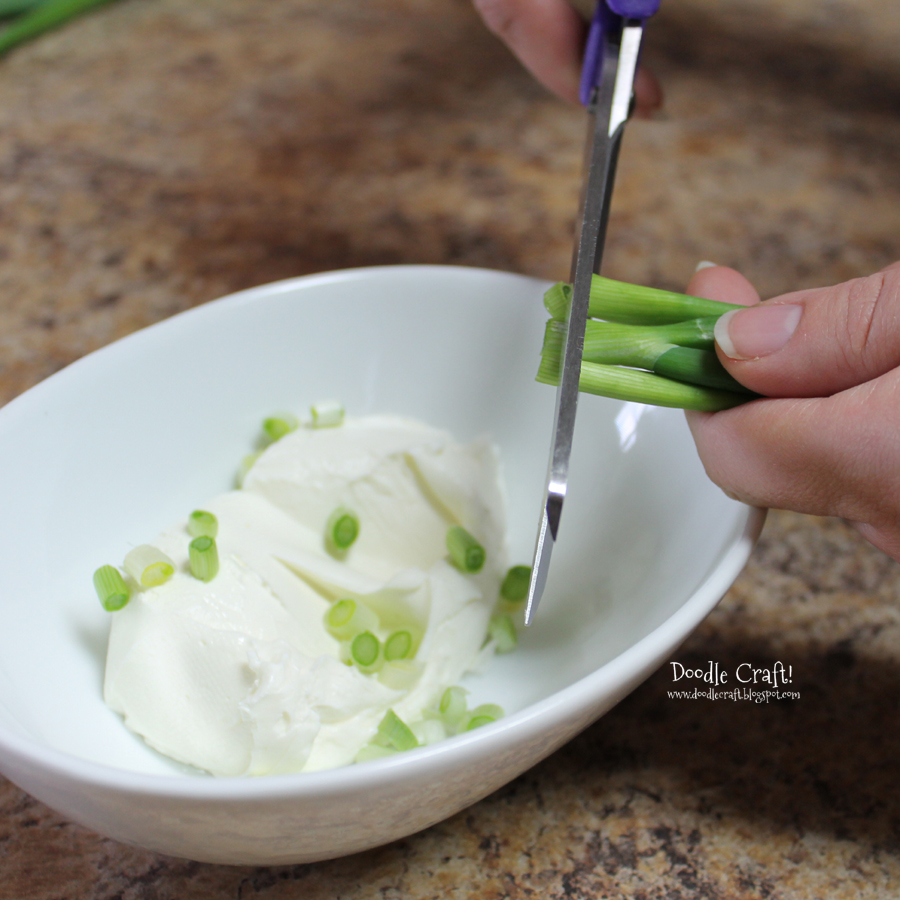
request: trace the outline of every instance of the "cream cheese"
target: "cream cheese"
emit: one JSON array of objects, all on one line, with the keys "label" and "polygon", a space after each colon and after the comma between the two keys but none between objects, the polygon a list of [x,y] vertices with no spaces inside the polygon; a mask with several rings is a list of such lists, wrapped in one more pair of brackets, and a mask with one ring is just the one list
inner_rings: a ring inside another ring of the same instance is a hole
[{"label": "cream cheese", "polygon": [[[189,575],[186,520],[175,524],[153,543],[176,563],[175,575],[165,584],[135,592],[129,604],[112,617],[104,690],[106,704],[124,716],[127,725],[164,754],[217,775],[252,775],[316,770],[348,764],[370,740],[388,708],[409,724],[480,660],[488,622],[506,566],[505,528],[497,451],[486,439],[460,446],[445,432],[404,418],[376,416],[349,420],[335,428],[300,428],[269,447],[249,470],[242,489],[223,494],[204,506],[218,518],[219,573],[207,584]],[[379,615],[378,638],[411,623],[421,636],[410,682],[399,685],[341,662],[339,642],[326,631],[322,620],[331,603],[347,597],[364,603]],[[478,575],[464,575],[447,561],[446,531],[460,523],[485,546],[487,562]],[[330,556],[324,541],[325,523],[339,505],[354,510],[360,521],[359,537],[343,559]]]}]

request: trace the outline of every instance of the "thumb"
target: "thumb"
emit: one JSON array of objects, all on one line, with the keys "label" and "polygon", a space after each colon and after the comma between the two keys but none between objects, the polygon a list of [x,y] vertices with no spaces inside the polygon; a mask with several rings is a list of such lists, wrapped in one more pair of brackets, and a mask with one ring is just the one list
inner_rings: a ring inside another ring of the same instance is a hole
[{"label": "thumb", "polygon": [[[719,348],[724,363],[742,382],[775,398],[762,398],[719,413],[688,413],[688,420],[706,471],[729,495],[752,505],[843,517],[853,522],[870,541],[900,561],[900,446],[895,438],[900,428],[900,339],[891,335],[893,322],[900,319],[900,263],[876,275],[829,289],[799,292],[732,313]],[[716,267],[698,271],[688,288],[691,294],[745,304],[754,303],[753,287],[733,270]],[[800,314],[791,334],[782,321],[757,319],[754,329],[739,330],[753,314],[778,305],[799,307]],[[735,360],[730,353],[757,353],[756,359]]]},{"label": "thumb", "polygon": [[[876,274],[831,287],[806,290],[783,295],[747,309],[726,313],[716,325],[716,340],[721,360],[730,373],[747,387],[769,397],[825,397],[877,378],[900,364],[900,264],[896,263]],[[712,269],[706,279],[714,279],[719,270]]]}]

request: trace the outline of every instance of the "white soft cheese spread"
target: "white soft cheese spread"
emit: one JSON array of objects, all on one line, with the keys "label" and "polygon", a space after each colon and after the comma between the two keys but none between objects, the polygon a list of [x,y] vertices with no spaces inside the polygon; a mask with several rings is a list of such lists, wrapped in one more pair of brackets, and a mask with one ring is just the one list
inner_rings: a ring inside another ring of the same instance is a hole
[{"label": "white soft cheese spread", "polygon": [[[176,573],[161,586],[135,591],[129,604],[112,616],[104,690],[106,703],[124,716],[127,725],[163,754],[218,775],[254,775],[316,770],[348,764],[371,739],[389,708],[406,722],[416,722],[441,693],[480,661],[489,619],[506,566],[505,528],[497,452],[487,439],[460,446],[446,433],[408,419],[374,415],[331,428],[300,428],[270,446],[252,466],[241,489],[221,495],[203,506],[218,518],[219,573],[207,584],[189,574],[187,520],[175,524],[153,543],[175,562]],[[322,619],[332,603],[345,597],[363,602],[380,616],[376,635],[382,640],[396,628],[414,622],[422,636],[416,653],[411,684],[387,686],[386,679],[341,662],[339,642],[327,632]],[[446,533],[452,525],[462,525],[484,545],[487,561],[478,575],[464,575],[447,561]],[[359,537],[341,560],[329,554],[324,539],[326,522],[339,505],[354,511],[360,522]]]}]

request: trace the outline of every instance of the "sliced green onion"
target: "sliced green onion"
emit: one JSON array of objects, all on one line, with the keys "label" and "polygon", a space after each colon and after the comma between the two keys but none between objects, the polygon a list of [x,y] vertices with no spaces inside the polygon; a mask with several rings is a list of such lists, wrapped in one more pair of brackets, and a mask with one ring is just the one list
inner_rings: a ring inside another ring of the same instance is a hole
[{"label": "sliced green onion", "polygon": [[374,742],[401,751],[409,750],[418,746],[418,742],[413,732],[392,709],[389,709],[379,725]]},{"label": "sliced green onion", "polygon": [[567,319],[571,305],[572,297],[572,285],[564,282],[558,282],[550,287],[544,294],[544,303],[545,307],[552,318],[563,321]]},{"label": "sliced green onion", "polygon": [[236,484],[238,488],[242,488],[246,478],[253,466],[262,454],[262,452],[256,452],[244,456],[239,467],[236,477]]},{"label": "sliced green onion", "polygon": [[208,511],[200,510],[195,510],[190,513],[187,522],[187,531],[191,537],[205,537],[216,538],[218,534],[218,522],[216,516]]},{"label": "sliced green onion", "polygon": [[346,552],[357,539],[360,528],[359,520],[355,513],[344,507],[339,507],[331,515],[326,523],[325,536],[326,548],[333,554],[338,555]]},{"label": "sliced green onion", "polygon": [[98,568],[93,575],[93,583],[100,602],[105,610],[111,612],[119,610],[127,604],[130,598],[130,591],[118,569],[110,565],[105,565]]},{"label": "sliced green onion", "polygon": [[266,418],[263,422],[263,431],[267,440],[272,443],[276,442],[286,435],[296,430],[299,426],[299,418],[288,413],[283,413],[279,415]]},{"label": "sliced green onion", "polygon": [[509,603],[516,604],[523,602],[527,597],[531,576],[531,566],[517,565],[511,567],[506,574],[500,588],[500,596]]},{"label": "sliced green onion", "polygon": [[153,587],[163,584],[174,574],[175,564],[166,554],[152,545],[144,544],[133,549],[125,556],[124,565],[125,571],[139,584],[144,587]]},{"label": "sliced green onion", "polygon": [[453,686],[447,688],[443,693],[439,702],[438,711],[442,721],[449,732],[453,734],[457,732],[467,713],[466,691],[462,687]]},{"label": "sliced green onion", "polygon": [[[751,400],[750,395],[687,384],[647,372],[623,367],[583,362],[580,375],[579,390],[585,392],[621,400],[661,406],[712,412],[731,408]],[[536,381],[547,384],[558,385],[560,361],[547,356],[542,357]]]},{"label": "sliced green onion", "polygon": [[384,647],[384,656],[387,661],[403,660],[411,656],[413,647],[413,639],[409,630],[402,630],[393,633],[386,639]]},{"label": "sliced green onion", "polygon": [[370,631],[364,631],[353,638],[350,646],[352,658],[355,664],[363,670],[374,671],[380,660],[381,645],[377,637]]},{"label": "sliced green onion", "polygon": [[312,425],[313,428],[332,427],[338,426],[343,423],[345,412],[343,405],[339,401],[331,400],[316,403],[311,407]]},{"label": "sliced green onion", "polygon": [[211,581],[219,571],[219,562],[216,541],[210,536],[200,536],[191,541],[189,545],[189,565],[191,574],[196,578],[205,582]]},{"label": "sliced green onion", "polygon": [[445,739],[448,735],[446,728],[440,720],[436,719],[426,719],[413,723],[410,727],[420,747],[436,743]]},{"label": "sliced green onion", "polygon": [[469,731],[487,724],[489,724],[503,717],[504,713],[503,709],[495,704],[481,704],[470,712],[466,720],[464,730]]},{"label": "sliced green onion", "polygon": [[488,637],[496,642],[496,652],[501,653],[512,652],[517,646],[517,636],[515,626],[509,613],[497,613],[490,618],[488,628]]},{"label": "sliced green onion", "polygon": [[398,751],[392,747],[388,747],[371,742],[362,747],[358,752],[354,761],[359,763],[395,755]]},{"label": "sliced green onion", "polygon": [[457,568],[466,573],[474,574],[480,571],[484,564],[486,556],[483,546],[465,529],[461,526],[453,526],[448,531],[446,537],[446,543],[451,561]]},{"label": "sliced green onion", "polygon": [[378,680],[387,687],[396,690],[409,690],[417,683],[422,671],[421,664],[411,659],[402,659],[400,660],[386,661],[378,674]]},{"label": "sliced green onion", "polygon": [[0,34],[0,54],[4,53],[16,46],[62,24],[72,18],[110,0],[47,0],[17,19]]},{"label": "sliced green onion", "polygon": [[334,603],[327,611],[324,618],[326,630],[339,640],[350,640],[358,634],[369,632],[378,627],[378,617],[376,613],[364,604],[351,599],[343,599]]}]

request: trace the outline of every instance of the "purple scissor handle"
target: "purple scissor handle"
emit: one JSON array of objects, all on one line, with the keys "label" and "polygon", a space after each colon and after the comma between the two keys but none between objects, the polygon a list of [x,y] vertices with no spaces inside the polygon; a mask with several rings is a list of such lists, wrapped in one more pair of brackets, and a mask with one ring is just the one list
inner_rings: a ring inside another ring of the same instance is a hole
[{"label": "purple scissor handle", "polygon": [[661,0],[599,0],[589,29],[584,53],[580,89],[580,99],[583,105],[588,106],[593,92],[600,84],[603,65],[604,35],[612,31],[621,30],[623,20],[646,20],[658,11]]},{"label": "purple scissor handle", "polygon": [[617,158],[625,123],[630,115],[634,80],[642,41],[644,20],[657,11],[661,0],[599,0],[589,32],[582,73],[581,98],[588,110],[589,124],[584,173],[571,276],[573,288],[556,398],[551,446],[540,522],[536,541],[525,615],[526,625],[532,622],[545,587],[551,555],[557,537],[561,513],[568,485],[568,470],[574,432],[584,340],[592,277],[600,269]]}]

